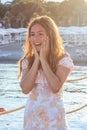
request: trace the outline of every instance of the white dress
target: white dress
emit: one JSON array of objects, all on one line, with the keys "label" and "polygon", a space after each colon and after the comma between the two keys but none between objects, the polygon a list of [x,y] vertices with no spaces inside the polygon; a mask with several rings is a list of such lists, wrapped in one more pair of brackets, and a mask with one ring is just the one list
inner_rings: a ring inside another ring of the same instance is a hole
[{"label": "white dress", "polygon": [[[64,105],[62,97],[62,89],[57,93],[53,93],[48,85],[47,81],[44,75],[42,70],[38,70],[38,73],[35,81],[36,85],[29,94],[29,97],[26,104],[24,115],[24,130],[68,130],[68,127],[66,122],[65,115]],[[67,67],[71,69],[72,71],[73,66],[72,59],[71,61],[70,57],[64,57],[59,61],[59,65],[62,65]],[[27,62],[23,61],[25,62],[22,64],[23,69],[25,69],[27,66]]]}]

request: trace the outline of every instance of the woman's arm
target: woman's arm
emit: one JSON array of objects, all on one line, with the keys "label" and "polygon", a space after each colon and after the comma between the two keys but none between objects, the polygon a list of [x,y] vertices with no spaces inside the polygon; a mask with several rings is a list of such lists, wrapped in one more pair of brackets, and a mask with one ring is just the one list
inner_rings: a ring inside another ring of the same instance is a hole
[{"label": "woman's arm", "polygon": [[60,65],[58,65],[56,74],[54,74],[46,60],[42,60],[41,64],[42,62],[42,65],[43,71],[45,75],[47,81],[49,85],[49,86],[54,93],[58,92],[63,85],[65,81],[67,78],[67,77],[69,74],[71,70],[70,68]]},{"label": "woman's arm", "polygon": [[34,86],[36,76],[38,68],[38,66],[39,62],[36,60],[35,60],[30,70],[27,69],[29,68],[27,68],[23,70],[22,71],[22,75],[20,83],[20,85],[22,89],[23,93],[28,94],[29,92],[30,91],[31,91]]},{"label": "woman's arm", "polygon": [[39,56],[33,44],[31,44],[35,54],[35,58],[32,66],[29,71],[28,68],[23,72],[22,70],[22,76],[21,80],[20,85],[22,89],[23,93],[28,94],[33,88],[35,84],[35,81],[38,69],[40,62]]},{"label": "woman's arm", "polygon": [[48,63],[47,57],[49,53],[49,44],[48,39],[47,41],[43,43],[41,48],[40,55],[40,59],[43,71],[48,82],[49,86],[54,93],[58,92],[63,85],[64,83],[67,78],[67,77],[69,74],[73,65],[71,60],[70,57],[66,58],[66,60],[64,59],[65,60],[60,60],[62,61],[58,64],[56,74],[54,74],[50,67]]}]

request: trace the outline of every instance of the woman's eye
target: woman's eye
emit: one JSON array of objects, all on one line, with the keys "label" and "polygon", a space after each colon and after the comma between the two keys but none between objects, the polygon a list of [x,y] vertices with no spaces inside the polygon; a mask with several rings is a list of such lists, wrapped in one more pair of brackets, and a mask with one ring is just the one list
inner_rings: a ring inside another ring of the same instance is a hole
[{"label": "woman's eye", "polygon": [[31,32],[30,37],[35,36],[43,36],[45,34],[41,33],[37,34],[37,35],[33,33],[32,34]]},{"label": "woman's eye", "polygon": [[30,36],[34,36],[34,34],[30,34]]},{"label": "woman's eye", "polygon": [[41,33],[38,35],[42,36],[44,34]]}]

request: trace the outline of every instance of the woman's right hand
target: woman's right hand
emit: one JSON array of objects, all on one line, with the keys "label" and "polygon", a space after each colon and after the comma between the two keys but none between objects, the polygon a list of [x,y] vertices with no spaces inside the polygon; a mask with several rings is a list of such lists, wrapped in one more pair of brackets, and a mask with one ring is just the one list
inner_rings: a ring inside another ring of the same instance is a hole
[{"label": "woman's right hand", "polygon": [[38,53],[33,43],[32,42],[32,47],[34,51],[35,57],[35,61],[36,59],[39,63],[40,61],[39,54]]},{"label": "woman's right hand", "polygon": [[20,83],[20,85],[24,94],[27,94],[36,86],[34,85],[37,74],[38,69],[40,64],[39,56],[36,49],[34,45],[32,43],[32,48],[34,52],[35,56],[34,62],[33,63],[30,69],[27,68],[27,69],[22,70],[22,75]]}]

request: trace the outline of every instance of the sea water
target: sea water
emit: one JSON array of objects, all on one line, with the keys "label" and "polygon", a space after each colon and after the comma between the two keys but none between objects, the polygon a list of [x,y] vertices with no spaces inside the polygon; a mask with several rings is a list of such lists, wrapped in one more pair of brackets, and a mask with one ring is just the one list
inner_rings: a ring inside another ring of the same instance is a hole
[{"label": "sea water", "polygon": [[[28,95],[24,95],[21,90],[20,88],[18,78],[17,80],[18,66],[15,64],[0,64],[0,107],[2,107],[8,110],[13,109],[19,107],[23,105],[25,105],[26,101],[28,97]],[[64,92],[63,97],[65,106],[65,110],[68,111],[72,110],[73,109],[77,108],[85,104],[87,104],[87,79],[83,79],[85,80],[80,80],[72,82],[66,82],[64,85]],[[0,130],[23,130],[23,123],[24,109],[21,109],[21,110],[11,113],[5,115],[1,115],[0,118]],[[80,111],[69,114],[66,115],[67,119],[70,129],[71,130],[87,130],[87,107],[84,107],[86,108],[80,110]],[[83,76],[87,75],[87,67],[85,66],[75,66],[73,72],[69,75],[68,79],[75,79],[80,77]]]}]

